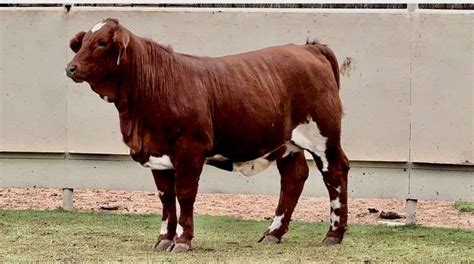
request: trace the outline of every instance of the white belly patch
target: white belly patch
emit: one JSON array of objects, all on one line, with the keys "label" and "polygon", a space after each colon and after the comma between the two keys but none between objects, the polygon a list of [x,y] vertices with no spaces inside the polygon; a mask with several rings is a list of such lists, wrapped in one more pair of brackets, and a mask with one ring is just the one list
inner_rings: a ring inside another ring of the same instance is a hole
[{"label": "white belly patch", "polygon": [[233,165],[233,170],[238,172],[244,176],[253,176],[264,170],[270,166],[273,161],[270,161],[265,158],[269,155],[268,154],[260,158],[254,160],[243,162],[234,162]]},{"label": "white belly patch", "polygon": [[[267,159],[269,155],[273,153],[273,151],[266,154],[259,158],[252,160],[241,162],[232,162],[232,171],[237,172],[244,176],[253,176],[266,169],[275,161]],[[303,151],[303,149],[297,146],[290,142],[287,142],[285,145],[286,149],[284,153],[281,157],[285,157],[293,153]],[[229,159],[219,154],[212,157],[207,158],[207,161],[229,161]]]},{"label": "white belly patch", "polygon": [[[252,176],[264,170],[270,166],[272,162],[272,161],[267,160],[266,157],[270,154],[267,154],[263,156],[254,160],[247,161],[243,162],[232,162],[232,171],[237,172],[244,176]],[[219,154],[214,156],[206,158],[207,161],[223,161],[221,162],[229,161],[229,159]],[[228,170],[230,171],[230,167]]]}]

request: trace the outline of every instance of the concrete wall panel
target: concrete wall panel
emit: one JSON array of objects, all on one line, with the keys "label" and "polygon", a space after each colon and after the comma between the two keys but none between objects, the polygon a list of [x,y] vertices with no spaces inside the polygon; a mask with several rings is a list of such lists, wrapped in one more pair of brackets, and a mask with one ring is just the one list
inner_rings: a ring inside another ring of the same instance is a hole
[{"label": "concrete wall panel", "polygon": [[474,116],[473,49],[473,32],[474,26],[472,13],[455,13],[451,14],[439,13],[420,13],[415,14],[413,23],[412,94],[412,107],[413,111],[412,126],[412,161],[418,162],[465,164],[474,164],[474,125]]},{"label": "concrete wall panel", "polygon": [[[347,21],[337,32],[335,36],[328,36],[328,39],[335,39],[339,42],[334,45],[339,56],[342,78],[341,92],[346,114],[343,121],[343,142],[351,160],[394,161],[408,161],[409,137],[409,87],[410,81],[409,22],[405,14],[387,14],[383,13],[370,15],[354,14],[350,15],[348,19],[340,17],[341,21]],[[332,28],[332,23],[328,22],[326,27]]]},{"label": "concrete wall panel", "polygon": [[66,27],[64,13],[61,8],[40,10],[28,9],[21,9],[17,11],[0,10],[1,21],[0,28],[0,38],[2,43],[0,51],[0,81],[1,91],[0,98],[1,104],[0,143],[1,151],[60,152],[66,150],[66,79],[64,75],[64,70],[66,51],[64,41],[66,35]]},{"label": "concrete wall panel", "polygon": [[410,196],[418,199],[435,200],[457,200],[474,201],[474,169],[467,167],[463,170],[459,169],[451,170],[449,168],[429,169],[416,169],[412,170],[410,180]]},{"label": "concrete wall panel", "polygon": [[30,188],[34,187],[57,188],[61,188],[68,187],[70,179],[67,175],[66,168],[66,160],[62,159],[35,158],[31,159],[30,158],[20,159],[13,158],[9,159],[2,158],[0,161],[0,187],[23,187]]},{"label": "concrete wall panel", "polygon": [[105,102],[96,94],[91,90],[89,85],[84,83],[80,84],[76,84],[71,81],[67,84],[68,89],[67,93],[68,109],[68,151],[72,153],[91,153],[114,154],[129,154],[128,148],[122,141],[119,122],[118,113],[114,105]]},{"label": "concrete wall panel", "polygon": [[[4,149],[3,148],[3,139],[2,141],[3,135],[3,130],[2,125],[4,121],[3,110],[3,99],[2,99],[4,94],[3,79],[4,71],[3,69],[5,66],[3,62],[2,64],[0,59],[0,150]],[[4,39],[3,35],[5,30],[3,25],[5,25],[6,17],[0,13],[0,39]],[[0,41],[0,58],[4,57],[3,56],[3,46],[3,42],[5,41]]]},{"label": "concrete wall panel", "polygon": [[[403,199],[407,197],[408,193],[408,172],[402,168],[390,167],[369,166],[358,166],[352,167],[349,176],[349,182],[348,191],[349,197],[358,198],[364,197],[393,198]],[[200,191],[208,193],[228,193],[251,194],[279,195],[280,185],[280,177],[275,165],[257,175],[252,177],[246,177],[236,173],[231,173],[220,170],[210,166],[206,166],[202,175],[200,185]],[[323,181],[320,173],[316,168],[314,164],[310,162],[310,173],[305,185],[302,195],[306,196],[325,197],[328,193]]]}]

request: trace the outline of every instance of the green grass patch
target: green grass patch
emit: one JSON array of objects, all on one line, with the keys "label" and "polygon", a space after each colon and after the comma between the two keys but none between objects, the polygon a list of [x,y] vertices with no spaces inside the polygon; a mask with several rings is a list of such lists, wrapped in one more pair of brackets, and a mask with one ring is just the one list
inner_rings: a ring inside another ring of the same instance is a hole
[{"label": "green grass patch", "polygon": [[308,223],[292,222],[290,230],[281,244],[270,246],[263,246],[256,243],[261,234],[269,225],[271,221],[243,221],[230,217],[196,216],[195,237],[192,251],[184,254],[158,253],[152,251],[151,247],[159,231],[160,219],[159,215],[144,215],[47,211],[0,211],[0,262],[48,261],[61,262],[188,262],[196,263],[221,262],[231,263],[280,262],[361,262],[365,261],[382,262],[468,262],[473,262],[474,232],[463,230],[411,226],[391,227],[375,225],[351,225],[343,244],[330,247],[321,246],[319,242],[323,239],[329,225],[321,223]]},{"label": "green grass patch", "polygon": [[457,210],[461,212],[465,212],[474,213],[474,202],[462,201],[456,201],[454,205]]}]

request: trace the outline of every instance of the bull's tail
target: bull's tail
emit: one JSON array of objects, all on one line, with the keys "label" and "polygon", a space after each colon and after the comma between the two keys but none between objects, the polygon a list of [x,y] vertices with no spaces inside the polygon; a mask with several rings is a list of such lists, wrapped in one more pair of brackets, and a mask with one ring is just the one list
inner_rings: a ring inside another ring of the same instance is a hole
[{"label": "bull's tail", "polygon": [[334,53],[330,48],[325,45],[320,43],[316,40],[311,41],[307,40],[306,43],[308,45],[313,45],[317,46],[320,51],[326,58],[330,63],[332,68],[333,73],[337,84],[338,88],[340,88],[340,76],[338,62],[336,57]]},{"label": "bull's tail", "polygon": [[330,48],[325,45],[321,45],[320,48],[321,51],[323,55],[327,58],[331,65],[334,75],[338,88],[340,88],[340,76],[338,62],[336,57],[334,53]]}]

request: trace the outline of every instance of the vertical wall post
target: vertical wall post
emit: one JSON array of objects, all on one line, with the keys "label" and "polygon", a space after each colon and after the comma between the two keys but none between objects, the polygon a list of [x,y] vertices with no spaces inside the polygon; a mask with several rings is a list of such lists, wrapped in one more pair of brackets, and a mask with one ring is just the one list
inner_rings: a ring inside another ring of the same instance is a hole
[{"label": "vertical wall post", "polygon": [[406,224],[416,224],[416,215],[417,199],[412,199],[408,198],[410,199],[406,199]]},{"label": "vertical wall post", "polygon": [[73,189],[71,188],[63,188],[63,207],[62,205],[63,210],[67,211],[71,211],[74,209],[73,202]]},{"label": "vertical wall post", "polygon": [[418,3],[413,3],[415,4],[407,4],[407,8],[408,12],[413,12],[418,9]]}]

